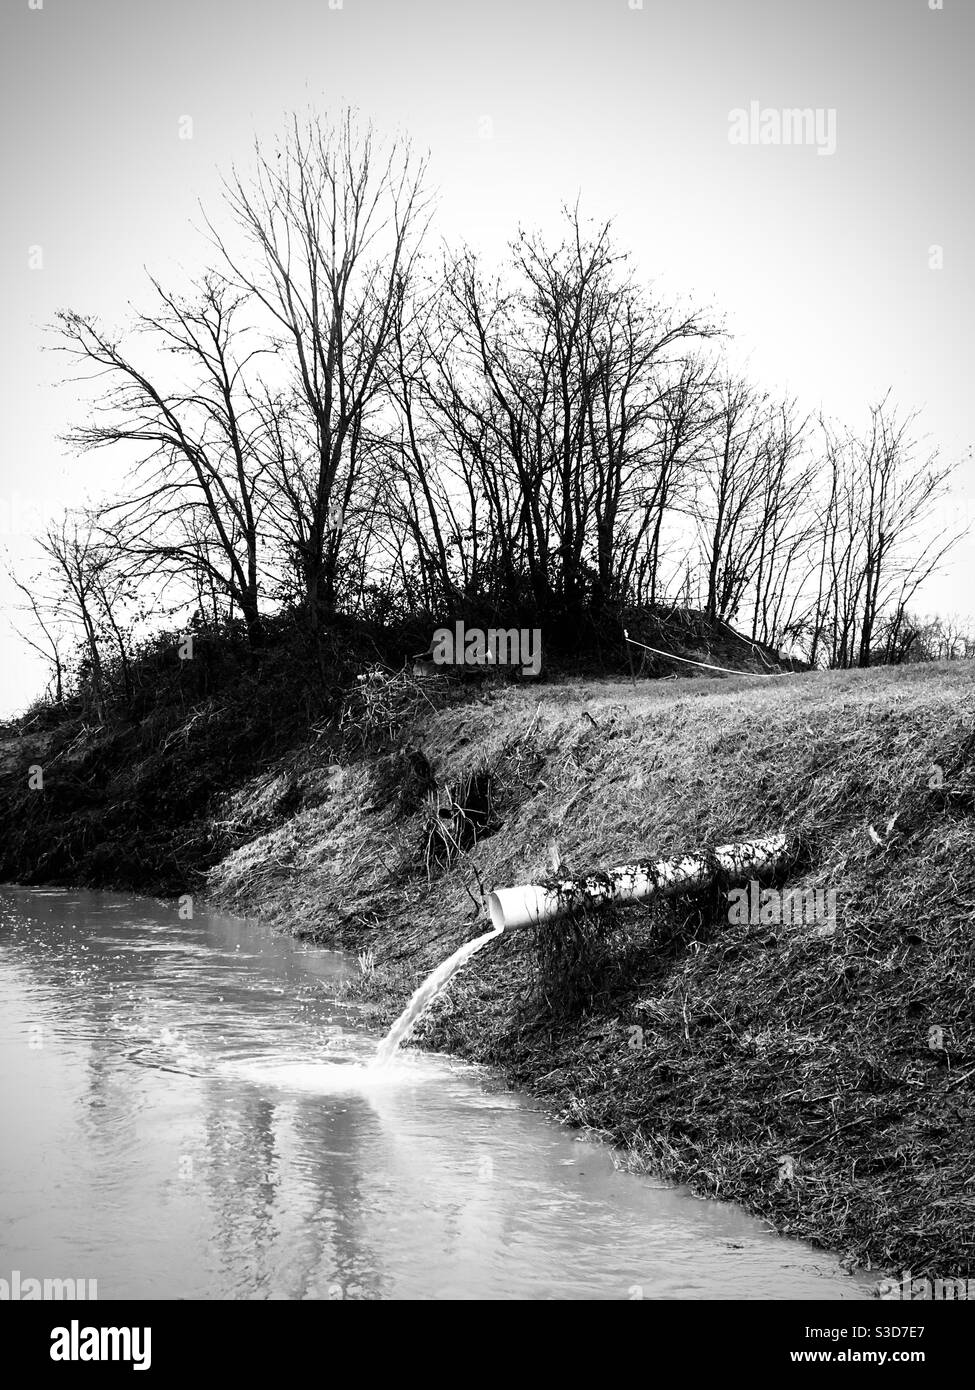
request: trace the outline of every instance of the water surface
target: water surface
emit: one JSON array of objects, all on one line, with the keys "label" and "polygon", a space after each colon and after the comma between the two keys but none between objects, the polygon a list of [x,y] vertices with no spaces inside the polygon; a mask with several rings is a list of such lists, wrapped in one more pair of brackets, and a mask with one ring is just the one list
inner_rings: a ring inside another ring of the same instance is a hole
[{"label": "water surface", "polygon": [[777,1237],[735,1207],[697,1199],[645,1177],[616,1172],[608,1148],[580,1140],[480,1069],[406,1048],[387,1070],[369,1067],[378,1042],[336,990],[355,962],[227,916],[203,915],[181,922],[175,907],[119,894],[5,888],[0,897],[0,1277],[97,1279],[98,1298],[600,1298],[864,1298],[873,1280],[848,1278],[831,1257]]}]

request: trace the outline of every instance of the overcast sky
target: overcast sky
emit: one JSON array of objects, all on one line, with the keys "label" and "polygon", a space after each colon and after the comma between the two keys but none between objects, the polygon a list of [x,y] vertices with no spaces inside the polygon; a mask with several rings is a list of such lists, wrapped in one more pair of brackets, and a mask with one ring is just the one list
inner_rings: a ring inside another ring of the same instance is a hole
[{"label": "overcast sky", "polygon": [[[592,216],[611,216],[639,271],[667,291],[715,304],[736,334],[736,352],[758,382],[858,425],[889,385],[901,407],[921,409],[925,432],[947,457],[968,458],[972,439],[975,295],[971,137],[975,131],[975,4],[961,0],[828,0],[514,0],[287,0],[32,0],[5,0],[2,13],[3,303],[1,545],[24,564],[24,518],[103,495],[118,471],[108,457],[72,458],[56,437],[84,412],[78,387],[54,385],[65,367],[43,349],[43,327],[61,306],[97,313],[107,325],[123,322],[128,301],[146,302],[146,268],[177,287],[206,256],[197,204],[215,208],[220,175],[234,163],[246,171],[254,135],[274,136],[290,110],[312,107],[328,115],[351,103],[384,132],[404,131],[430,153],[432,180],[441,193],[436,231],[497,255],[520,223],[545,229],[577,194]],[[835,113],[835,153],[799,146],[733,144],[729,114],[754,102],[764,109],[807,107]],[[22,708],[43,684],[42,668],[4,623],[0,624],[0,714]],[[971,613],[975,542],[967,542],[951,574],[928,587],[924,609]],[[954,510],[975,517],[975,476],[962,467]],[[932,269],[932,247],[942,247],[943,269]]]}]

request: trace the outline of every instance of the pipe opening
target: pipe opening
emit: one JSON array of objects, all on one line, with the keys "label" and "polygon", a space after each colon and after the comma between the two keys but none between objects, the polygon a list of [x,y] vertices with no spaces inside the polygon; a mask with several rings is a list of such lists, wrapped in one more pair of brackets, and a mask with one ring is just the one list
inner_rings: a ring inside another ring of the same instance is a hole
[{"label": "pipe opening", "polygon": [[504,911],[499,897],[496,892],[491,892],[488,896],[487,900],[489,913],[492,926],[496,929],[504,929],[506,924]]}]

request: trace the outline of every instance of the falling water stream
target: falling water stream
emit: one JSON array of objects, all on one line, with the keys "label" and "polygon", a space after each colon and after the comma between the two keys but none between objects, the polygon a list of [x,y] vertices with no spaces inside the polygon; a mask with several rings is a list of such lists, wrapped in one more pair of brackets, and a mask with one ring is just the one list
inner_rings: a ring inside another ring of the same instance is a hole
[{"label": "falling water stream", "polygon": [[430,1007],[454,975],[487,943],[502,933],[504,927],[498,927],[461,946],[426,978],[413,994],[407,1006],[394,1023],[377,1049],[376,1062],[381,1066],[388,1064],[394,1057],[401,1044],[408,1037],[419,1020]]},{"label": "falling water stream", "polygon": [[174,906],[117,894],[0,888],[0,1278],[96,1279],[98,1298],[297,1299],[425,1298],[541,1299],[864,1298],[875,1281],[846,1276],[831,1256],[780,1238],[735,1206],[697,1199],[654,1178],[617,1171],[608,1147],[580,1138],[489,1072],[445,1057],[398,1046],[448,977],[497,933],[471,941],[427,979],[381,1047],[388,1064],[378,1065],[368,1011],[344,989],[355,962],[232,917],[202,914],[183,922]]}]

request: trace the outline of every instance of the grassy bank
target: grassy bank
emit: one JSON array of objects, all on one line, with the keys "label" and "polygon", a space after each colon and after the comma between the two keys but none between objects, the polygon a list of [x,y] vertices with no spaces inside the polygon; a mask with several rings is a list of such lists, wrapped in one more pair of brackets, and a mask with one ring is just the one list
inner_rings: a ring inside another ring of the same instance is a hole
[{"label": "grassy bank", "polygon": [[[567,1121],[601,1133],[629,1156],[703,1193],[739,1202],[785,1231],[838,1251],[852,1262],[943,1276],[975,1274],[975,1177],[971,1163],[975,1077],[975,819],[975,682],[970,666],[654,683],[580,683],[491,690],[461,705],[427,709],[400,731],[400,747],[324,765],[309,749],[296,771],[271,773],[228,800],[227,818],[243,822],[290,777],[297,777],[296,814],[238,847],[210,872],[209,893],[225,907],[370,955],[356,989],[380,1027],[398,1013],[412,989],[452,948],[486,927],[481,894],[492,886],[537,881],[549,873],[553,839],[569,871],[611,866],[644,852],[664,856],[784,828],[803,848],[788,884],[836,890],[836,924],[733,925],[720,892],[500,938],[456,979],[421,1026],[418,1042],[502,1068],[512,1081],[553,1102]],[[301,810],[302,788],[323,785],[328,792]]]},{"label": "grassy bank", "polygon": [[[162,638],[138,667],[132,700],[99,725],[75,707],[42,708],[0,732],[0,880],[116,887],[164,895],[189,893],[361,955],[364,969],[353,985],[378,1031],[400,1012],[413,987],[456,946],[487,928],[483,897],[492,887],[541,881],[560,858],[564,874],[786,831],[798,851],[787,886],[835,891],[836,921],[732,923],[721,890],[505,935],[474,959],[422,1023],[415,1042],[496,1066],[571,1123],[605,1135],[632,1162],[744,1206],[856,1263],[942,1277],[975,1275],[975,1103],[975,673],[970,665],[646,681],[550,679],[537,686],[383,674],[356,680],[378,649],[372,633],[339,632],[324,664],[282,629],[258,658],[237,641],[202,635],[192,662],[180,662],[175,640]],[[673,630],[641,633],[697,659],[767,668],[769,656],[689,618]]]},{"label": "grassy bank", "polygon": [[[301,803],[292,778],[278,776],[279,798],[261,801],[253,795],[254,782],[266,769],[307,762],[305,750],[344,746],[339,717],[363,661],[386,657],[368,626],[337,622],[317,652],[310,649],[298,624],[286,617],[268,622],[263,649],[253,652],[239,626],[193,630],[192,658],[183,660],[184,634],[161,634],[131,662],[131,694],[116,689],[99,718],[88,700],[74,694],[57,707],[41,702],[23,718],[0,727],[0,881],[123,889],[161,895],[198,891],[205,871],[244,840],[287,819]],[[224,815],[225,798],[244,788],[248,794],[249,814],[229,821]]]},{"label": "grassy bank", "polygon": [[[411,721],[442,706],[468,703],[495,679],[476,672],[454,672],[423,683],[390,678],[413,665],[409,656],[429,646],[432,624],[416,619],[380,624],[333,615],[327,631],[313,641],[300,614],[286,613],[266,618],[261,647],[253,650],[240,623],[192,627],[191,655],[187,656],[186,633],[161,633],[137,651],[125,674],[106,662],[102,708],[96,709],[89,686],[55,705],[41,701],[21,719],[0,724],[0,881],[126,889],[164,895],[197,890],[205,873],[233,849],[329,797],[334,769],[377,747],[394,746]],[[775,653],[690,609],[637,610],[627,615],[631,636],[681,657],[761,672],[778,666]],[[546,646],[546,671],[559,669],[560,659],[583,671],[637,670],[650,677],[690,668],[636,646],[628,657],[619,622],[595,624],[590,616],[570,654]],[[378,682],[357,680],[370,669],[386,673]]]}]

